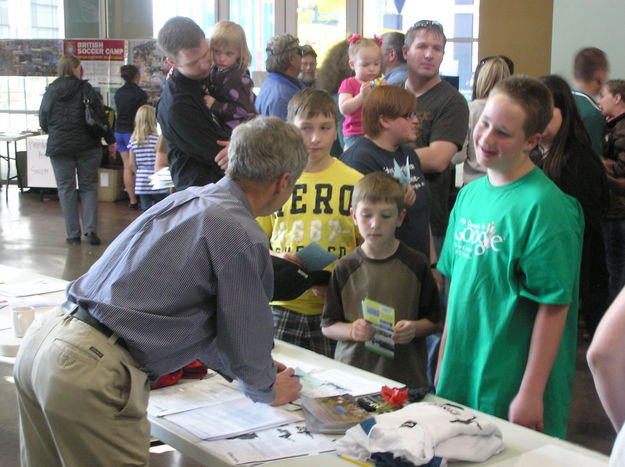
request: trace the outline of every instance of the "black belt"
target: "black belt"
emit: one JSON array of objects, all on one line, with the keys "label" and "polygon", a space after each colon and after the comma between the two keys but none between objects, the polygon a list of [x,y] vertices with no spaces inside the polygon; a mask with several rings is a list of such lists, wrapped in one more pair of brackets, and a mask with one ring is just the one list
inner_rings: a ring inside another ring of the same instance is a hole
[{"label": "black belt", "polygon": [[[111,337],[115,332],[92,316],[86,309],[70,301],[66,301],[62,306],[65,311],[71,316],[95,329],[107,337]],[[127,349],[127,346],[124,340],[118,337],[116,343]]]}]

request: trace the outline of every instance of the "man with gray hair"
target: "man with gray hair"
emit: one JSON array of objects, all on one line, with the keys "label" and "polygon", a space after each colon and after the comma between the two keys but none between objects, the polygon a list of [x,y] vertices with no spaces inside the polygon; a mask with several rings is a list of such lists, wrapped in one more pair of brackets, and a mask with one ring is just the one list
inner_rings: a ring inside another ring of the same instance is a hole
[{"label": "man with gray hair", "polygon": [[273,292],[273,272],[267,237],[254,218],[271,214],[285,203],[307,162],[308,154],[299,129],[278,119],[260,117],[235,128],[228,151],[229,163],[226,175],[217,183],[177,192],[148,210],[121,233],[88,272],[68,286],[67,302],[48,313],[38,325],[31,326],[18,355],[14,373],[20,416],[22,466],[62,465],[147,465],[150,433],[146,412],[149,392],[148,377],[153,381],[197,359],[227,378],[236,378],[246,395],[254,401],[280,405],[298,398],[301,387],[292,370],[272,361],[273,325],[269,302]]},{"label": "man with gray hair", "polygon": [[167,63],[173,67],[173,72],[169,79],[165,81],[162,94],[158,106],[157,118],[168,147],[169,165],[173,182],[177,190],[182,190],[190,186],[200,186],[218,181],[223,175],[223,171],[216,159],[222,148],[218,141],[227,141],[230,136],[230,130],[223,125],[215,115],[205,104],[203,98],[206,94],[205,81],[209,74],[212,62],[210,50],[203,31],[192,19],[178,16],[168,20],[158,33],[158,45],[166,55]]},{"label": "man with gray hair", "polygon": [[388,84],[402,86],[406,80],[408,75],[407,64],[403,54],[403,49],[405,38],[405,34],[398,32],[388,32],[382,35],[383,70],[385,74],[384,78]]},{"label": "man with gray hair", "polygon": [[261,115],[274,116],[286,121],[288,102],[297,92],[305,87],[298,79],[301,68],[303,50],[297,38],[289,34],[281,34],[273,37],[269,40],[266,50],[267,54],[266,67],[268,74],[260,89],[256,102],[256,108]]}]

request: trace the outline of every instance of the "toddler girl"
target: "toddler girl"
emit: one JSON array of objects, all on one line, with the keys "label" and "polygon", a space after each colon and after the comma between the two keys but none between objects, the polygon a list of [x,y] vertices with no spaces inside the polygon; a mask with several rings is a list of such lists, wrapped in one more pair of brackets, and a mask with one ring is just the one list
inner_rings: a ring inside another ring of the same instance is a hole
[{"label": "toddler girl", "polygon": [[354,71],[355,76],[347,78],[342,82],[338,90],[340,111],[345,117],[343,125],[343,132],[346,149],[363,136],[361,117],[363,100],[374,86],[387,83],[381,80],[382,53],[381,48],[381,39],[374,35],[373,39],[364,38],[359,35],[353,35],[347,40],[350,44],[348,51],[350,68]]},{"label": "toddler girl", "polygon": [[213,59],[213,63],[208,81],[208,95],[204,98],[207,105],[225,125],[232,129],[244,121],[254,118],[257,114],[254,104],[255,97],[253,91],[254,84],[247,69],[251,61],[251,56],[246,41],[245,33],[241,26],[231,21],[219,21],[215,27],[210,43]]},{"label": "toddler girl", "polygon": [[146,210],[166,197],[169,189],[154,190],[151,185],[149,178],[154,172],[156,156],[156,149],[158,138],[155,108],[149,105],[143,105],[138,110],[135,117],[135,127],[130,139],[129,149],[131,166],[136,173],[135,194],[138,196],[141,210]]}]

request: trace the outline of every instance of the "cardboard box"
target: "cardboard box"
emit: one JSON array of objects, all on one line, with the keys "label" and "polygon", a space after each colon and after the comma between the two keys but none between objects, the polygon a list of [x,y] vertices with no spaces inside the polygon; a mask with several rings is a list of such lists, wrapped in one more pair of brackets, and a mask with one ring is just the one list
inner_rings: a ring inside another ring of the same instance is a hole
[{"label": "cardboard box", "polygon": [[113,202],[119,199],[121,199],[123,190],[122,175],[122,170],[118,169],[109,169],[99,168],[98,173],[99,182],[98,189],[98,200],[100,201]]}]

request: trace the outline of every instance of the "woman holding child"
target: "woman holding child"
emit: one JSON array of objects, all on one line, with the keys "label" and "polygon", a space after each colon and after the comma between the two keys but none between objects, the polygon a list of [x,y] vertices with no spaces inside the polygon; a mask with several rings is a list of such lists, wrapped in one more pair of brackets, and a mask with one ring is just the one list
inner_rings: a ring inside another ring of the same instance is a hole
[{"label": "woman holding child", "polygon": [[398,239],[429,257],[430,251],[430,238],[429,223],[431,203],[431,193],[425,182],[418,157],[413,149],[407,143],[417,140],[418,122],[415,112],[416,98],[413,93],[397,86],[381,86],[373,89],[363,104],[362,119],[365,137],[358,141],[342,155],[341,161],[364,174],[380,171],[404,178],[401,182],[407,185],[406,196],[407,215],[403,223],[396,233]]}]

